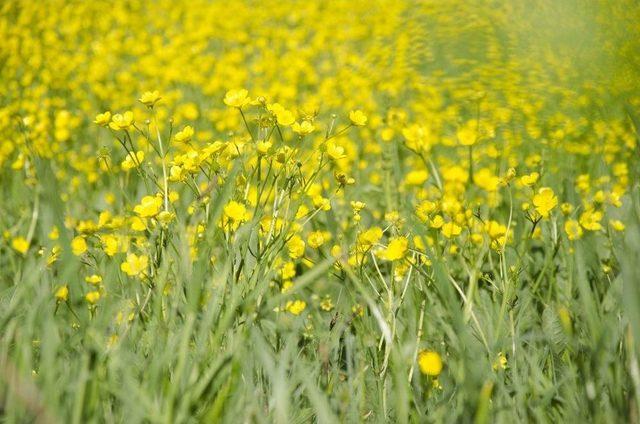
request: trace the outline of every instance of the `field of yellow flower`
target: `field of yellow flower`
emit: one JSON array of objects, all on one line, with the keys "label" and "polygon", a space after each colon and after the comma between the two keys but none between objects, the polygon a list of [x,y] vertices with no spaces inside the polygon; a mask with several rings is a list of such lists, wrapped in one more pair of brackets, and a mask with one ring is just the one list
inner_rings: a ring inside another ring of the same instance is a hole
[{"label": "field of yellow flower", "polygon": [[154,1],[4,0],[0,10],[0,423],[390,422],[640,422],[640,362],[640,7],[635,0],[259,1],[158,0]]}]

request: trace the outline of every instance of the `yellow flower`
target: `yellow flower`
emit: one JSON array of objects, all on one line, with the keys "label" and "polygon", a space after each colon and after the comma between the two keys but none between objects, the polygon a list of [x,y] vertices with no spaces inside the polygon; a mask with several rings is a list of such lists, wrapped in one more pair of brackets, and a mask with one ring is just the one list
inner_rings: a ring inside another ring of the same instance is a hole
[{"label": "yellow flower", "polygon": [[112,235],[101,235],[100,239],[102,243],[104,252],[109,256],[114,256],[119,251],[119,247],[118,238]]},{"label": "yellow flower", "polygon": [[458,129],[456,133],[457,138],[460,144],[464,146],[470,146],[474,145],[477,141],[477,135],[476,124],[470,122]]},{"label": "yellow flower", "polygon": [[69,292],[68,287],[67,285],[63,285],[56,290],[54,295],[57,302],[64,302],[68,300],[68,296]]},{"label": "yellow flower", "polygon": [[125,159],[121,162],[121,166],[123,170],[129,170],[134,168],[141,164],[145,157],[144,151],[137,151],[133,156],[133,152],[128,153]]},{"label": "yellow flower", "polygon": [[619,220],[610,220],[609,223],[614,230],[620,232],[625,230],[625,226],[624,223]]},{"label": "yellow flower", "polygon": [[256,143],[256,148],[257,152],[261,155],[265,155],[268,153],[272,146],[272,142],[263,140]]},{"label": "yellow flower", "polygon": [[159,213],[162,207],[162,198],[155,196],[144,196],[139,204],[134,207],[134,211],[139,217],[144,218],[153,217]]},{"label": "yellow flower", "polygon": [[59,237],[59,228],[58,230],[57,226],[53,226],[51,230],[48,235],[48,238],[51,240],[57,240]]},{"label": "yellow flower", "polygon": [[328,312],[332,310],[334,307],[334,305],[330,296],[326,296],[320,303],[320,308],[324,311]]},{"label": "yellow flower", "polygon": [[531,186],[535,184],[538,180],[540,175],[536,172],[526,175],[522,176],[520,179],[521,184],[525,186]]},{"label": "yellow flower", "polygon": [[107,126],[111,120],[111,112],[107,111],[103,113],[101,113],[96,115],[94,122],[96,124],[102,126]]},{"label": "yellow flower", "polygon": [[443,367],[443,363],[440,354],[434,351],[424,350],[419,353],[418,357],[418,361],[419,367],[422,373],[426,375],[436,377],[441,373]]},{"label": "yellow flower", "polygon": [[287,247],[289,255],[292,259],[296,259],[302,257],[304,254],[305,247],[305,243],[300,236],[294,235],[287,243]]},{"label": "yellow flower", "polygon": [[288,126],[294,123],[295,121],[295,117],[293,113],[287,110],[281,110],[276,113],[276,117],[278,124],[284,126]]},{"label": "yellow flower", "polygon": [[352,124],[356,126],[365,126],[367,122],[368,119],[366,115],[360,110],[352,110],[349,114],[349,118]]},{"label": "yellow flower", "polygon": [[333,160],[337,160],[346,157],[344,148],[335,144],[336,143],[330,142],[328,144],[327,142],[326,150],[329,157]]},{"label": "yellow flower", "polygon": [[564,215],[568,215],[574,210],[573,205],[570,204],[565,202],[560,205],[561,210]]},{"label": "yellow flower", "polygon": [[437,229],[442,228],[444,224],[444,220],[442,216],[440,215],[435,215],[430,221],[429,223],[431,228],[433,228]]},{"label": "yellow flower", "polygon": [[168,224],[174,219],[176,215],[174,213],[167,211],[161,211],[156,217],[156,218],[161,224],[166,226]]},{"label": "yellow flower", "polygon": [[542,187],[538,192],[533,198],[532,202],[536,210],[543,218],[547,218],[549,215],[551,210],[557,206],[558,200],[554,193],[552,189],[547,187]]},{"label": "yellow flower", "polygon": [[491,367],[495,370],[497,370],[506,369],[507,365],[507,359],[504,353],[503,352],[499,352],[496,359]]},{"label": "yellow flower", "polygon": [[175,134],[174,138],[176,142],[181,143],[188,143],[192,138],[194,134],[194,130],[192,126],[186,125],[182,130]]},{"label": "yellow flower", "polygon": [[81,236],[77,236],[72,239],[71,244],[72,251],[74,255],[79,256],[80,256],[87,251],[88,247],[85,238]]},{"label": "yellow flower", "polygon": [[462,227],[458,225],[454,222],[448,222],[444,224],[443,223],[441,231],[443,235],[447,238],[451,238],[456,236],[460,234],[462,230]]},{"label": "yellow flower", "polygon": [[310,247],[315,249],[319,247],[326,242],[327,239],[323,231],[315,231],[310,233],[307,240]]},{"label": "yellow flower", "polygon": [[101,296],[99,291],[91,291],[86,294],[85,298],[87,302],[91,305],[95,305],[99,300]]},{"label": "yellow flower", "polygon": [[241,223],[246,222],[250,218],[250,214],[247,210],[245,205],[241,203],[235,201],[231,201],[224,207],[223,211],[222,224],[224,228],[230,226],[232,230],[237,229]]},{"label": "yellow flower", "polygon": [[248,97],[248,91],[245,89],[232,89],[227,92],[224,99],[224,103],[228,106],[233,107],[240,108],[244,106],[250,102],[250,99]]},{"label": "yellow flower", "polygon": [[303,312],[306,307],[306,302],[301,300],[296,300],[294,301],[288,301],[286,304],[285,309],[289,312],[294,315],[299,315]]},{"label": "yellow flower", "polygon": [[371,227],[358,235],[358,241],[362,248],[366,250],[371,247],[380,240],[383,234],[382,228],[376,227]]},{"label": "yellow flower", "polygon": [[282,279],[285,280],[289,280],[296,276],[296,272],[295,263],[293,262],[286,262],[282,267],[280,270],[280,274]]},{"label": "yellow flower", "polygon": [[114,130],[127,130],[133,125],[134,121],[133,114],[131,111],[128,111],[123,114],[117,114],[113,115],[112,120],[108,126]]},{"label": "yellow flower", "polygon": [[29,248],[29,242],[23,237],[15,237],[12,241],[12,248],[21,254],[24,255],[26,254]]},{"label": "yellow flower", "polygon": [[405,184],[413,186],[419,186],[423,184],[427,180],[429,175],[426,170],[413,170],[406,175],[405,180]]},{"label": "yellow flower", "polygon": [[564,225],[564,229],[566,233],[569,240],[576,240],[582,237],[583,231],[578,221],[574,220],[567,220]]},{"label": "yellow flower", "polygon": [[506,226],[501,224],[496,221],[491,220],[491,221],[486,222],[484,228],[491,240],[497,240],[501,238],[506,235],[507,230]]},{"label": "yellow flower", "polygon": [[148,257],[145,255],[137,255],[132,253],[127,255],[126,262],[121,263],[120,269],[128,275],[133,276],[144,275],[148,266]]},{"label": "yellow flower", "polygon": [[306,120],[305,120],[300,123],[297,122],[292,125],[292,129],[294,133],[301,135],[299,136],[304,136],[309,134],[314,131],[315,127],[314,126],[310,121]]},{"label": "yellow flower", "polygon": [[498,176],[494,175],[490,169],[486,168],[481,168],[474,174],[473,179],[474,183],[479,187],[488,192],[495,192],[499,187],[501,180]]},{"label": "yellow flower", "polygon": [[404,237],[395,237],[389,241],[387,248],[382,253],[383,257],[387,260],[394,261],[404,258],[408,248],[408,239]]},{"label": "yellow flower", "polygon": [[602,212],[589,208],[583,212],[580,216],[579,221],[581,226],[585,229],[591,231],[597,231],[602,229],[600,222],[603,216]]},{"label": "yellow flower", "polygon": [[85,281],[90,284],[94,285],[98,285],[101,281],[102,283],[102,278],[100,275],[94,274],[93,275],[85,277]]},{"label": "yellow flower", "polygon": [[158,90],[154,91],[148,91],[143,94],[139,100],[141,103],[150,108],[152,108],[161,98]]}]

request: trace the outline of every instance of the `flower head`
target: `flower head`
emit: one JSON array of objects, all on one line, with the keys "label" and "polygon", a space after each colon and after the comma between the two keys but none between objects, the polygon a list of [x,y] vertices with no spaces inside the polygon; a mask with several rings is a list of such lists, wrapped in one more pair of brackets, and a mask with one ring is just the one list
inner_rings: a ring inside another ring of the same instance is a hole
[{"label": "flower head", "polygon": [[109,127],[114,130],[127,130],[133,125],[134,121],[133,114],[131,111],[128,111],[123,114],[117,114],[113,115],[111,122],[109,123]]},{"label": "flower head", "polygon": [[150,108],[154,108],[153,107],[161,98],[159,93],[160,92],[156,90],[154,91],[149,91],[145,92],[140,98],[139,101],[146,106]]},{"label": "flower head", "polygon": [[224,103],[228,106],[232,107],[241,108],[250,102],[250,100],[248,97],[248,90],[244,89],[232,89],[227,92],[224,99]]},{"label": "flower head", "polygon": [[134,207],[134,211],[139,217],[143,218],[147,218],[156,216],[160,211],[162,207],[162,199],[157,196],[144,196],[139,204]]},{"label": "flower head", "polygon": [[69,290],[67,285],[62,285],[64,286],[61,286],[55,291],[54,296],[57,302],[66,302],[68,299]]},{"label": "flower head", "polygon": [[440,354],[434,351],[424,350],[419,353],[418,358],[418,362],[421,372],[426,375],[434,377],[438,376],[441,372],[443,367],[443,363]]},{"label": "flower head", "polygon": [[21,254],[24,255],[26,254],[29,248],[29,242],[23,237],[15,237],[12,241],[12,248]]},{"label": "flower head", "polygon": [[367,123],[368,118],[367,117],[361,110],[352,110],[349,114],[349,118],[352,124],[356,126],[365,126]]},{"label": "flower head", "polygon": [[138,276],[146,274],[146,270],[148,266],[148,260],[149,258],[145,255],[137,255],[132,253],[127,255],[126,262],[121,263],[120,267],[123,272],[130,276]]},{"label": "flower head", "polygon": [[551,211],[553,209],[557,206],[558,200],[554,193],[552,189],[547,187],[542,187],[538,192],[533,198],[533,204],[537,212],[544,218],[548,218]]},{"label": "flower head", "polygon": [[107,126],[111,120],[111,112],[107,111],[106,112],[98,114],[97,114],[95,118],[94,123],[100,126]]}]

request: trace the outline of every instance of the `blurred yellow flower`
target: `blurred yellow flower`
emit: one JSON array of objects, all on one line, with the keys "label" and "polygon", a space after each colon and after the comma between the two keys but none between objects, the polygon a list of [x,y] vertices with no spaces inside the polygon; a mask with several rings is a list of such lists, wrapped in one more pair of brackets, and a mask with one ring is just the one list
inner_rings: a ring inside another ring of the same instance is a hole
[{"label": "blurred yellow flower", "polygon": [[149,258],[145,255],[137,255],[132,253],[127,255],[125,262],[121,263],[120,268],[125,273],[130,276],[137,276],[146,274],[146,272],[149,262]]},{"label": "blurred yellow flower", "polygon": [[23,237],[14,237],[11,244],[13,249],[20,253],[20,254],[25,255],[27,252],[29,248],[29,242]]},{"label": "blurred yellow flower", "polygon": [[548,187],[542,187],[538,192],[533,198],[532,202],[534,206],[536,211],[544,218],[548,218],[551,210],[557,206],[558,200],[554,193],[552,189]]},{"label": "blurred yellow flower", "polygon": [[441,372],[443,367],[443,363],[440,354],[434,351],[428,350],[422,350],[418,356],[418,361],[419,367],[422,373],[426,375],[434,377],[438,376]]},{"label": "blurred yellow flower", "polygon": [[356,126],[365,126],[367,123],[368,118],[367,117],[361,110],[352,110],[349,114],[349,118],[352,124]]},{"label": "blurred yellow flower", "polygon": [[230,89],[226,94],[224,98],[224,103],[228,106],[232,107],[241,108],[250,102],[250,100],[248,97],[248,90],[244,89]]}]

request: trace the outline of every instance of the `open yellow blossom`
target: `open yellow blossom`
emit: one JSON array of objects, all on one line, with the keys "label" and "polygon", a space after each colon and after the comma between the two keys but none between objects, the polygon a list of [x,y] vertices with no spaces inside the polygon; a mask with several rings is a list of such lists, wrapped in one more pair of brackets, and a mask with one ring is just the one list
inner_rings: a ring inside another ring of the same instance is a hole
[{"label": "open yellow blossom", "polygon": [[306,306],[307,306],[305,301],[300,300],[297,300],[293,301],[288,301],[286,304],[285,309],[289,312],[294,315],[299,315],[305,310]]},{"label": "open yellow blossom", "polygon": [[175,134],[174,139],[176,142],[181,143],[188,143],[192,138],[194,134],[194,129],[190,125],[186,125],[182,130]]},{"label": "open yellow blossom", "polygon": [[48,235],[48,238],[51,240],[57,240],[59,237],[59,230],[57,226],[53,226],[51,230]]},{"label": "open yellow blossom", "polygon": [[418,356],[418,362],[420,370],[423,374],[434,377],[437,377],[441,372],[443,367],[443,363],[440,354],[434,351],[428,350],[422,350]]},{"label": "open yellow blossom", "polygon": [[68,300],[69,290],[67,285],[63,285],[58,288],[55,292],[54,296],[57,302],[65,302]]},{"label": "open yellow blossom", "polygon": [[548,187],[542,187],[538,192],[533,198],[532,202],[534,206],[536,211],[544,218],[548,218],[550,213],[558,204],[558,200],[554,193],[552,189]]},{"label": "open yellow blossom", "polygon": [[307,240],[310,247],[315,249],[318,248],[324,244],[328,239],[328,234],[324,234],[326,233],[322,231],[314,231],[309,234]]},{"label": "open yellow blossom", "polygon": [[232,107],[241,108],[250,102],[250,100],[248,97],[248,90],[244,89],[232,89],[227,92],[224,98],[224,103],[228,106]]},{"label": "open yellow blossom", "polygon": [[72,253],[77,256],[81,256],[83,254],[88,250],[88,246],[84,237],[82,236],[77,236],[72,239],[71,243]]},{"label": "open yellow blossom", "polygon": [[344,148],[332,142],[328,142],[326,148],[327,153],[331,160],[338,160],[346,157]]},{"label": "open yellow blossom", "polygon": [[366,250],[370,248],[382,238],[383,232],[380,227],[372,227],[362,232],[358,236],[358,240],[360,247]]},{"label": "open yellow blossom", "polygon": [[113,256],[119,252],[119,243],[117,237],[109,234],[101,235],[100,239],[104,252],[109,256]]},{"label": "open yellow blossom", "polygon": [[133,125],[134,121],[133,113],[130,111],[128,111],[123,114],[117,114],[113,115],[111,122],[109,123],[109,127],[114,130],[127,130]]},{"label": "open yellow blossom", "polygon": [[145,155],[143,151],[137,151],[133,156],[133,152],[128,153],[125,159],[121,162],[121,166],[123,170],[129,170],[134,168],[140,165],[144,161]]},{"label": "open yellow blossom", "polygon": [[415,186],[419,186],[423,184],[427,180],[429,176],[428,172],[425,170],[414,170],[406,174],[405,180],[405,184]]},{"label": "open yellow blossom", "polygon": [[101,295],[99,291],[90,291],[85,295],[85,299],[90,305],[94,305],[98,302],[101,297]]},{"label": "open yellow blossom", "polygon": [[367,123],[368,118],[367,117],[361,110],[352,110],[349,114],[349,118],[352,124],[356,126],[365,126]]},{"label": "open yellow blossom", "polygon": [[309,134],[313,132],[315,128],[313,124],[310,121],[304,120],[300,123],[296,122],[292,125],[292,131],[297,134],[301,136],[304,136]]},{"label": "open yellow blossom", "polygon": [[256,150],[259,154],[264,155],[266,155],[272,147],[273,143],[269,141],[261,140],[256,143]]},{"label": "open yellow blossom", "polygon": [[250,218],[250,214],[244,204],[235,201],[231,201],[223,208],[223,212],[222,223],[223,227],[230,227],[234,230],[238,228],[241,223],[246,222]]},{"label": "open yellow blossom", "polygon": [[456,135],[459,143],[464,146],[470,146],[474,145],[477,141],[477,133],[476,124],[471,121],[461,127],[457,130]]},{"label": "open yellow blossom", "polygon": [[163,202],[161,198],[157,196],[144,196],[139,204],[134,207],[134,211],[139,217],[143,218],[147,218],[156,216],[160,211],[162,207]]},{"label": "open yellow blossom", "polygon": [[574,220],[567,220],[564,225],[564,229],[566,233],[569,240],[576,240],[582,237],[583,231],[578,221]]},{"label": "open yellow blossom", "polygon": [[140,102],[146,106],[150,108],[152,108],[161,98],[159,93],[160,92],[156,90],[154,91],[148,91],[143,94],[139,99]]},{"label": "open yellow blossom", "polygon": [[463,228],[454,222],[448,222],[444,224],[443,223],[441,230],[442,234],[447,238],[452,238],[459,235]]},{"label": "open yellow blossom", "polygon": [[538,172],[531,172],[533,173],[527,175],[523,175],[520,179],[521,184],[525,186],[531,186],[535,184],[538,180],[540,176]]},{"label": "open yellow blossom", "polygon": [[580,225],[585,229],[589,231],[598,231],[602,229],[602,226],[600,222],[603,216],[603,212],[589,208],[583,212],[580,216],[579,221]]},{"label": "open yellow blossom", "polygon": [[382,256],[387,260],[392,261],[396,261],[402,259],[405,255],[408,249],[408,239],[405,237],[396,237],[390,240],[386,248],[382,253]]},{"label": "open yellow blossom", "polygon": [[23,237],[15,237],[12,241],[12,248],[21,254],[24,255],[26,254],[29,248],[29,242]]},{"label": "open yellow blossom", "polygon": [[622,221],[613,219],[615,220],[610,220],[609,223],[612,229],[619,232],[624,231],[626,227],[625,228],[625,224]]},{"label": "open yellow blossom", "polygon": [[97,285],[102,282],[102,278],[100,275],[94,274],[86,277],[85,276],[85,281],[90,284],[95,285]]},{"label": "open yellow blossom", "polygon": [[125,273],[130,276],[140,276],[145,274],[148,266],[149,260],[148,256],[144,255],[137,255],[132,253],[127,255],[125,262],[121,263],[120,268]]},{"label": "open yellow blossom", "polygon": [[295,121],[295,117],[293,113],[287,110],[281,110],[276,113],[276,118],[279,125],[284,126],[288,126],[292,125]]},{"label": "open yellow blossom", "polygon": [[305,247],[305,243],[300,236],[296,235],[290,238],[287,242],[287,246],[289,255],[292,259],[296,259],[301,257],[304,255]]},{"label": "open yellow blossom", "polygon": [[102,126],[108,126],[111,120],[111,112],[107,111],[103,113],[101,113],[96,115],[94,122],[96,124]]}]

